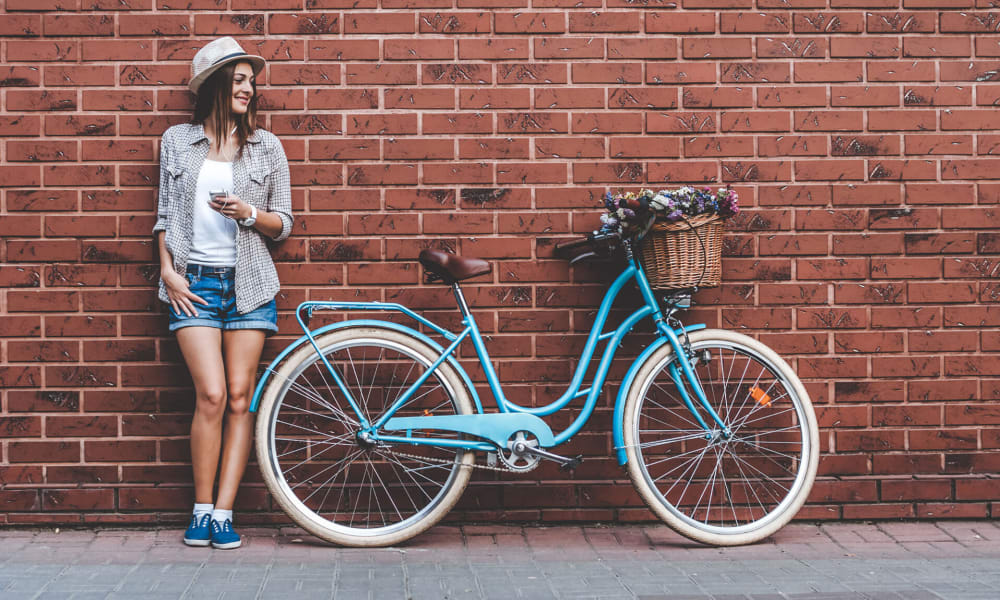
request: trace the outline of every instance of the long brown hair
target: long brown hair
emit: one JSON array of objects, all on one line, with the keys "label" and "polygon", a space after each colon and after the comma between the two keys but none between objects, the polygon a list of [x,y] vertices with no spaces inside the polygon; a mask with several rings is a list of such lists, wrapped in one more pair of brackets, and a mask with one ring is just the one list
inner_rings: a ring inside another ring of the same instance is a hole
[{"label": "long brown hair", "polygon": [[242,61],[237,61],[223,66],[213,73],[200,87],[197,95],[192,123],[204,125],[209,116],[214,113],[214,125],[212,133],[217,144],[228,138],[230,132],[235,126],[238,145],[237,157],[241,156],[248,138],[256,129],[258,98],[255,80],[250,80],[254,93],[250,100],[247,112],[239,116],[231,111],[235,67]]}]

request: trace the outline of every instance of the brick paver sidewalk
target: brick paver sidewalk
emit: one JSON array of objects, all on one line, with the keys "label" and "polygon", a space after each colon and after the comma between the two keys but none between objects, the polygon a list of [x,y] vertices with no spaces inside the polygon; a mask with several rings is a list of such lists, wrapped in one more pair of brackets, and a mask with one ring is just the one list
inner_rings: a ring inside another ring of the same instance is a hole
[{"label": "brick paver sidewalk", "polygon": [[662,526],[560,527],[510,526],[438,526],[404,547],[364,550],[329,547],[293,529],[242,529],[247,543],[240,550],[222,551],[182,546],[180,530],[0,530],[0,598],[143,598],[295,598],[393,599],[484,598],[502,600],[572,598],[666,598],[695,600],[864,599],[923,600],[1000,600],[1000,525],[990,522],[943,521],[912,523],[789,525],[768,542],[748,547],[720,549],[691,544]]}]

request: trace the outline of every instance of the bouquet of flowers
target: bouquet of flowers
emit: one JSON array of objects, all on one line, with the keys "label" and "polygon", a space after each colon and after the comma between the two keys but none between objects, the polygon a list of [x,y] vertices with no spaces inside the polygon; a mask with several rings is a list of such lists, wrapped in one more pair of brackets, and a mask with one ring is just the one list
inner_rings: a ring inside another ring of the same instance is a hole
[{"label": "bouquet of flowers", "polygon": [[672,190],[663,190],[655,192],[646,188],[637,193],[629,192],[606,193],[604,203],[608,212],[601,216],[602,229],[619,229],[623,235],[637,234],[642,235],[657,221],[676,222],[693,217],[717,215],[721,218],[727,218],[739,213],[738,196],[731,188],[719,188],[715,193],[708,186],[700,189],[687,186]]}]

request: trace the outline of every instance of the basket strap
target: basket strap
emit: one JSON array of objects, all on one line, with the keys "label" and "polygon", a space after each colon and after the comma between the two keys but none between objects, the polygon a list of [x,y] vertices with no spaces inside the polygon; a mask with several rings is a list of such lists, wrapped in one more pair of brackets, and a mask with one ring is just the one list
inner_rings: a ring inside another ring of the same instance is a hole
[{"label": "basket strap", "polygon": [[695,234],[702,248],[702,255],[704,259],[702,262],[702,272],[694,288],[695,292],[699,289],[700,285],[704,279],[707,272],[708,254],[706,245],[704,239],[698,231],[695,225],[692,224],[682,213],[681,216],[685,223],[689,225],[691,232]]}]

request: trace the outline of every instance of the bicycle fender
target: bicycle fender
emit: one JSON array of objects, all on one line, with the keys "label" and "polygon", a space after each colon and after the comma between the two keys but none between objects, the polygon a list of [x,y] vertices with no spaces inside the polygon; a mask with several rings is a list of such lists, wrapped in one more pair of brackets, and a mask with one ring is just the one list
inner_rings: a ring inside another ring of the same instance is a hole
[{"label": "bicycle fender", "polygon": [[[426,335],[408,326],[388,321],[360,319],[339,322],[324,326],[311,332],[313,337],[335,330],[351,327],[378,327],[392,330],[415,337],[439,352],[443,352],[444,348],[438,343]],[[251,413],[256,412],[264,389],[272,374],[283,360],[300,346],[309,342],[309,338],[305,334],[283,350],[278,356],[274,358],[265,370],[258,382],[249,409]],[[450,356],[447,360],[453,368],[457,371],[471,396],[478,412],[483,413],[482,405],[476,389],[467,373],[454,357]]]},{"label": "bicycle fender", "polygon": [[487,439],[503,449],[507,443],[518,431],[527,431],[533,434],[541,447],[546,448],[555,446],[554,436],[547,423],[537,416],[524,413],[493,413],[489,414],[425,416],[411,417],[393,417],[384,424],[384,430],[405,430],[409,432],[413,430],[440,430],[464,433]]},{"label": "bicycle fender", "polygon": [[[627,463],[627,456],[624,445],[624,410],[629,390],[632,386],[636,375],[639,369],[654,352],[670,341],[665,337],[659,337],[648,346],[632,364],[622,381],[616,399],[613,416],[613,424],[612,428],[614,447],[618,463],[621,467]],[[688,333],[706,328],[706,324],[697,324],[683,327],[683,330],[677,330],[677,334]]]}]

